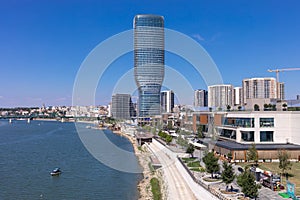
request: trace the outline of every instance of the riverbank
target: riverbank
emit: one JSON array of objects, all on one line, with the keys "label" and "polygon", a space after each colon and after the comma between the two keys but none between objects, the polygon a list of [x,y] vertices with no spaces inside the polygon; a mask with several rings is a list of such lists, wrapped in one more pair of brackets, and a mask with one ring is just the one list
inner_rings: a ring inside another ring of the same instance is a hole
[{"label": "riverbank", "polygon": [[139,191],[139,196],[140,194],[139,200],[152,200],[153,198],[152,192],[151,189],[151,182],[150,182],[152,178],[156,178],[159,180],[161,192],[162,194],[162,199],[166,199],[166,193],[167,195],[166,188],[166,184],[163,179],[163,175],[161,170],[155,170],[155,172],[151,166],[150,168],[151,164],[150,157],[152,153],[150,152],[146,146],[144,146],[138,147],[136,140],[134,137],[120,131],[113,131],[114,133],[126,138],[132,143],[134,150],[134,152],[138,159],[139,163],[143,170],[143,179],[138,183],[137,187]]}]

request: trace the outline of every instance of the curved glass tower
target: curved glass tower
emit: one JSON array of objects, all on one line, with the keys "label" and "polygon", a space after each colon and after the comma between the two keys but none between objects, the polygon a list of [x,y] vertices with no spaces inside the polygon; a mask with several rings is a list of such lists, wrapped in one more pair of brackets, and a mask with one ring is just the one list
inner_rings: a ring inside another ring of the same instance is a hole
[{"label": "curved glass tower", "polygon": [[138,113],[139,117],[146,117],[160,114],[160,93],[161,87],[164,77],[164,19],[162,16],[152,15],[136,15],[134,19],[134,71],[135,79],[138,89],[139,96],[138,105]]}]

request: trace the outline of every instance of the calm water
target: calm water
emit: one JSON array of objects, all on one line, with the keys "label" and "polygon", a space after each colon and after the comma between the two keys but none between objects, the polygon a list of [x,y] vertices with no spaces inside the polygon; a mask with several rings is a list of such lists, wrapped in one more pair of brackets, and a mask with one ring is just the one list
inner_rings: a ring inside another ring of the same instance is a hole
[{"label": "calm water", "polygon": [[[48,122],[44,121],[33,121],[29,124],[24,121],[14,121],[10,125],[6,119],[5,121],[0,121],[0,199],[67,199],[138,199],[138,193],[136,186],[138,182],[141,178],[141,174],[135,174],[120,172],[110,168],[102,164],[91,156],[80,141],[73,123]],[[132,152],[133,148],[129,141],[108,131],[106,134],[112,142],[124,149]],[[50,176],[49,172],[56,167],[60,167],[64,173],[57,177]],[[87,134],[104,134],[97,130],[86,129]]]}]

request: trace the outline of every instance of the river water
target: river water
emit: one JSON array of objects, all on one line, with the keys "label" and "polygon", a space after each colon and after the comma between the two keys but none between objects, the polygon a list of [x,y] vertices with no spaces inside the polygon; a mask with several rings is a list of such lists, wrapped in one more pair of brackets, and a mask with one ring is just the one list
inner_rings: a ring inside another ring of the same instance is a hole
[{"label": "river water", "polygon": [[[107,167],[97,160],[87,151],[79,138],[73,123],[66,123],[46,121],[33,121],[29,124],[25,121],[14,121],[10,125],[7,120],[0,120],[0,199],[48,199],[52,200],[73,199],[137,199],[138,195],[137,184],[142,177],[142,174],[129,173],[121,172]],[[116,135],[109,131],[102,132],[98,130],[90,129],[85,130],[94,134],[105,134],[114,144],[127,151],[133,152],[133,148],[130,142],[125,138]],[[61,175],[57,177],[50,176],[50,171],[56,167],[60,167],[62,171]],[[87,126],[83,123],[82,126]]]}]

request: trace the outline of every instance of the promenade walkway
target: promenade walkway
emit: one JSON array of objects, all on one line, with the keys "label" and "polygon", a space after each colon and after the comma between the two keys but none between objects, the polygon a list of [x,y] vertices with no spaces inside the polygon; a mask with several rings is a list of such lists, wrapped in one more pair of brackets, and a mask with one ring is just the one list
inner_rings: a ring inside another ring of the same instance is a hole
[{"label": "promenade walkway", "polygon": [[168,187],[168,193],[167,195],[168,199],[176,200],[177,199],[191,199],[208,200],[217,200],[218,198],[202,187],[193,180],[182,165],[177,158],[177,154],[171,151],[163,145],[153,139],[153,142],[148,146],[151,150],[157,157],[161,163],[162,167]]}]

